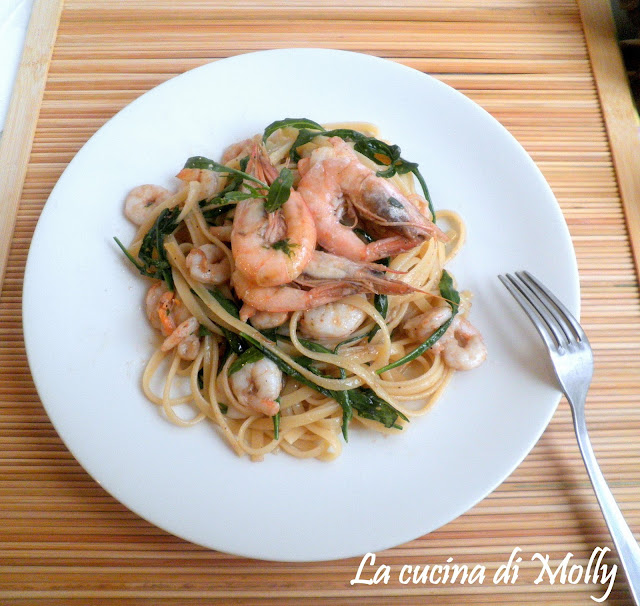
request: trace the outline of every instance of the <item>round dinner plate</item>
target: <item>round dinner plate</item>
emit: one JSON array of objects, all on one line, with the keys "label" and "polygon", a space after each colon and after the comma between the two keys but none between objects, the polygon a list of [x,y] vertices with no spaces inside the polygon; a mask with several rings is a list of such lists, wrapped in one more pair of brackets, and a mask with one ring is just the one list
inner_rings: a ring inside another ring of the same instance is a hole
[{"label": "round dinner plate", "polygon": [[[211,63],[175,77],[136,99],[98,130],[69,164],[46,202],[32,241],[25,274],[23,312],[26,347],[35,384],[52,423],[71,452],[95,480],[124,505],[162,529],[203,546],[245,556],[282,561],[330,560],[378,551],[417,538],[456,518],[490,493],[517,467],[543,433],[560,399],[535,331],[496,278],[497,273],[527,268],[553,290],[577,316],[579,302],[577,266],[569,234],[557,202],[537,167],[515,139],[483,109],[442,82],[399,64],[371,56],[335,50],[289,49],[246,54]],[[457,373],[445,393],[426,415],[413,420],[401,435],[383,436],[354,428],[338,461],[296,460],[281,452],[257,464],[233,454],[209,423],[186,429],[172,426],[141,393],[141,373],[157,339],[145,318],[142,301],[149,282],[136,272],[114,244],[113,235],[128,243],[135,230],[123,217],[123,200],[131,187],[149,182],[176,188],[175,175],[189,156],[202,155],[218,160],[225,146],[262,131],[272,120],[303,116],[322,123],[350,121],[376,123],[383,138],[401,146],[403,158],[418,162],[437,209],[454,209],[469,227],[467,244],[450,267],[459,287],[474,292],[471,320],[484,334],[489,359],[478,370]]]}]

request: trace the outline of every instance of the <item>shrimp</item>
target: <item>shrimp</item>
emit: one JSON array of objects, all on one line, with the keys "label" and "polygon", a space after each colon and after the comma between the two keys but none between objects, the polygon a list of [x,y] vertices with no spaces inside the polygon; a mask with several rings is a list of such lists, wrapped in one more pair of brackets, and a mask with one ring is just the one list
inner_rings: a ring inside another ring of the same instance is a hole
[{"label": "shrimp", "polygon": [[250,318],[251,325],[260,330],[266,330],[278,327],[284,324],[289,318],[289,312],[268,312],[253,310],[252,314],[250,310],[246,307],[244,314],[251,313]]},{"label": "shrimp", "polygon": [[283,387],[283,375],[281,371],[273,361],[264,358],[259,361],[247,364],[230,376],[231,389],[240,403],[245,405],[257,412],[270,416],[274,416],[279,412],[280,406],[277,400]]},{"label": "shrimp", "polygon": [[358,308],[341,302],[337,302],[324,305],[305,311],[300,318],[300,326],[303,332],[311,338],[328,339],[342,339],[352,334],[362,323],[366,316],[365,312]]},{"label": "shrimp", "polygon": [[[486,346],[479,331],[467,320],[457,315],[443,336],[430,349],[435,353],[440,353],[446,365],[456,370],[470,370],[480,365],[486,359],[487,351]],[[445,322],[451,318],[451,308],[442,306],[437,307],[409,320],[404,326],[405,332],[420,341],[426,340]]]},{"label": "shrimp", "polygon": [[190,334],[181,340],[177,347],[179,357],[186,360],[194,360],[197,356],[200,350],[200,340],[195,334]]},{"label": "shrimp", "polygon": [[164,336],[169,336],[175,331],[177,327],[190,318],[190,313],[186,307],[175,295],[173,291],[167,291],[159,297],[156,313],[159,319],[160,329]]},{"label": "shrimp", "polygon": [[194,351],[194,337],[198,342],[193,357],[189,359],[194,359],[198,352],[199,344],[199,340],[194,334],[199,327],[199,322],[194,316],[190,316],[176,327],[164,341],[160,349],[166,352],[177,346],[179,353],[188,353]]},{"label": "shrimp", "polygon": [[143,224],[151,212],[156,206],[169,198],[171,194],[168,190],[161,186],[148,184],[135,187],[126,197],[124,211],[125,215],[130,221],[139,226]]},{"label": "shrimp", "polygon": [[414,287],[401,281],[389,278],[384,274],[391,271],[385,266],[374,263],[361,263],[352,261],[347,258],[315,250],[310,261],[303,272],[296,281],[303,286],[319,286],[327,283],[348,282],[361,286],[360,292],[370,292],[380,294],[409,294],[418,290]]},{"label": "shrimp", "polygon": [[202,169],[184,168],[175,176],[179,179],[186,182],[196,181],[200,183],[201,189],[201,194],[204,199],[212,198],[219,189],[219,182],[217,173],[208,169]]},{"label": "shrimp", "polygon": [[232,276],[232,282],[237,295],[243,300],[244,304],[240,311],[240,319],[246,321],[257,310],[273,313],[283,313],[291,311],[302,311],[339,300],[352,294],[356,294],[359,290],[357,286],[346,283],[327,284],[306,290],[285,285],[270,287],[259,286],[252,282],[239,271],[235,271]]},{"label": "shrimp", "polygon": [[[329,139],[330,146],[323,146],[313,151],[310,157],[299,160],[298,170],[302,177],[297,188],[310,210],[316,223],[318,243],[329,252],[341,255],[355,261],[373,261],[409,250],[432,236],[446,242],[447,237],[437,226],[423,215],[417,207],[388,180],[377,176],[373,170],[362,163],[350,146],[337,136]],[[355,208],[360,219],[381,239],[367,244],[361,240],[353,230],[354,225],[346,225],[342,223],[350,208]]]},{"label": "shrimp", "polygon": [[156,280],[149,289],[145,298],[145,307],[147,316],[152,326],[157,329],[161,330],[160,318],[158,312],[161,297],[170,290],[167,285],[163,280]]},{"label": "shrimp", "polygon": [[188,318],[190,314],[184,305],[175,296],[164,281],[156,280],[148,290],[145,300],[146,314],[152,326],[162,332],[164,336],[169,336],[176,326]]},{"label": "shrimp", "polygon": [[191,277],[197,281],[204,284],[220,284],[229,280],[231,273],[231,268],[229,260],[226,254],[218,246],[208,243],[195,248],[191,249],[186,258],[186,264],[189,270]]},{"label": "shrimp", "polygon": [[254,144],[254,138],[249,138],[233,144],[225,149],[221,160],[222,164],[228,165],[232,161],[251,154],[251,151]]},{"label": "shrimp", "polygon": [[[277,286],[291,282],[303,271],[316,247],[316,230],[313,218],[302,197],[292,188],[289,198],[278,210],[269,213],[264,210],[264,199],[252,198],[240,201],[235,210],[231,238],[231,244],[236,267],[260,286]],[[269,161],[264,151],[255,149],[252,160],[255,172],[266,178],[267,182],[273,182],[278,174],[277,170]]]},{"label": "shrimp", "polygon": [[[245,320],[256,310],[271,312],[303,311],[338,301],[346,296],[367,292],[391,294],[407,294],[415,291],[415,288],[403,282],[384,277],[385,266],[371,264],[359,264],[337,256],[315,251],[309,264],[294,285],[285,285],[266,287],[258,285],[238,270],[233,272],[232,281],[236,293],[245,304],[241,310],[241,319]],[[304,290],[298,286],[306,286],[309,290]]]},{"label": "shrimp", "polygon": [[187,309],[168,287],[164,281],[157,280],[149,289],[145,299],[145,304],[147,316],[152,326],[160,331],[166,337],[161,347],[161,351],[168,351],[177,345],[179,357],[188,360],[193,360],[197,356],[200,345],[200,340],[194,333],[199,328],[199,323],[196,318],[190,315]]}]

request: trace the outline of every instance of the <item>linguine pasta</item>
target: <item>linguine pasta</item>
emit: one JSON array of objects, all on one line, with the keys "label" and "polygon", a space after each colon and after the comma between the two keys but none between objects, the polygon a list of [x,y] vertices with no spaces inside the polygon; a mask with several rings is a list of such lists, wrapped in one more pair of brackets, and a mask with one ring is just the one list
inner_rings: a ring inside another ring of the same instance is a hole
[{"label": "linguine pasta", "polygon": [[[384,148],[367,151],[370,141],[379,142],[377,129],[373,125],[350,123],[321,127],[310,121],[284,120],[253,139],[230,146],[220,163],[210,162],[204,170],[202,157],[187,161],[188,170],[213,172],[216,178],[206,183],[200,171],[198,179],[183,179],[177,191],[159,196],[145,205],[143,218],[126,254],[171,305],[178,305],[191,330],[184,338],[177,337],[182,323],[172,333],[162,324],[163,336],[143,372],[142,385],[145,394],[169,422],[184,428],[201,422],[212,422],[234,453],[259,460],[269,453],[283,451],[295,457],[331,460],[339,456],[351,430],[358,426],[368,431],[401,434],[411,419],[425,413],[442,394],[456,369],[447,362],[446,347],[430,345],[405,328],[407,322],[427,316],[434,308],[446,309],[450,317],[439,338],[464,352],[466,344],[448,335],[460,321],[464,322],[470,307],[470,293],[458,294],[445,268],[465,242],[465,224],[455,212],[440,210],[432,217],[427,191],[416,192],[416,170],[404,170],[398,148],[396,163],[400,168],[388,180],[429,219],[434,218],[447,238],[425,238],[414,246],[387,259],[386,279],[413,287],[405,294],[353,293],[325,305],[344,304],[340,309],[363,318],[348,336],[321,337],[304,332],[305,309],[290,310],[282,324],[267,329],[252,325],[256,310],[242,303],[232,277],[237,264],[230,238],[238,205],[252,196],[267,199],[266,188],[242,176],[255,174],[249,160],[251,145],[261,144],[280,177],[290,171],[295,192],[301,177],[298,164],[319,148],[330,145],[331,133],[338,132],[350,144],[361,163],[375,173],[386,171],[394,159],[385,156]],[[249,380],[248,368],[265,360],[280,374],[276,414],[268,414],[249,404],[234,382],[241,372]],[[189,252],[205,245],[216,247],[218,266],[228,268],[229,277],[215,284],[204,282],[189,268]],[[149,295],[145,306],[153,325],[168,321],[177,308],[164,307]],[[353,209],[345,215],[357,231],[368,224]],[[295,283],[294,288],[304,290],[308,285]],[[371,239],[363,228],[361,237]],[[282,254],[291,254],[283,244]]]}]

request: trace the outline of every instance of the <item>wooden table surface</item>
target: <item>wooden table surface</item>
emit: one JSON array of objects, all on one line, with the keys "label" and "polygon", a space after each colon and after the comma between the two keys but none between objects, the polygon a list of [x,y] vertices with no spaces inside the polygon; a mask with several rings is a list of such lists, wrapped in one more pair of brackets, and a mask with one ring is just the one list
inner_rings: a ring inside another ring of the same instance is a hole
[{"label": "wooden table surface", "polygon": [[[26,180],[13,171],[0,186],[5,195],[18,180],[17,212],[0,299],[0,605],[137,604],[499,604],[590,604],[608,591],[601,577],[584,582],[536,581],[543,569],[540,559],[547,555],[553,571],[570,552],[572,564],[586,566],[598,548],[613,547],[576,447],[568,406],[563,401],[545,433],[524,462],[496,491],[464,515],[431,534],[376,555],[376,566],[366,565],[361,578],[370,580],[380,564],[389,566],[389,578],[374,584],[353,584],[361,558],[319,563],[272,563],[232,556],[191,545],[143,521],[104,491],[71,456],[52,427],[35,390],[27,364],[21,325],[21,291],[25,260],[35,224],[51,190],[72,157],[101,125],[137,96],[173,76],[216,59],[259,49],[306,46],[339,48],[382,56],[426,72],[465,93],[503,123],[531,155],[552,187],[566,219],[577,254],[582,290],[582,320],[594,347],[596,371],[588,402],[588,424],[602,469],[632,529],[640,532],[640,302],[636,269],[639,204],[637,134],[606,4],[598,1],[554,0],[407,0],[397,3],[378,0],[293,0],[289,2],[241,0],[65,0],[53,51],[40,111],[33,110],[35,132],[19,150],[25,157]],[[401,582],[402,567],[443,565],[448,560],[485,570],[485,582]],[[494,575],[519,547],[519,574],[509,582],[494,582]],[[620,570],[606,604],[633,604]],[[618,561],[609,551],[600,562],[610,567]]]}]

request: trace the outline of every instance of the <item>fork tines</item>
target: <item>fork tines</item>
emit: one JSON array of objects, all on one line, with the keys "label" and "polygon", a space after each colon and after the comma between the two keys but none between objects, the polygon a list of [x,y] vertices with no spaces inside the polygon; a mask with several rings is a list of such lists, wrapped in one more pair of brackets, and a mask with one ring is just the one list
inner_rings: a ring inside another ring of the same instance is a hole
[{"label": "fork tines", "polygon": [[564,305],[538,280],[527,271],[517,271],[515,275],[509,274],[497,276],[520,305],[535,326],[549,348],[553,350],[563,349],[573,343],[588,343],[585,333],[578,322]]}]

